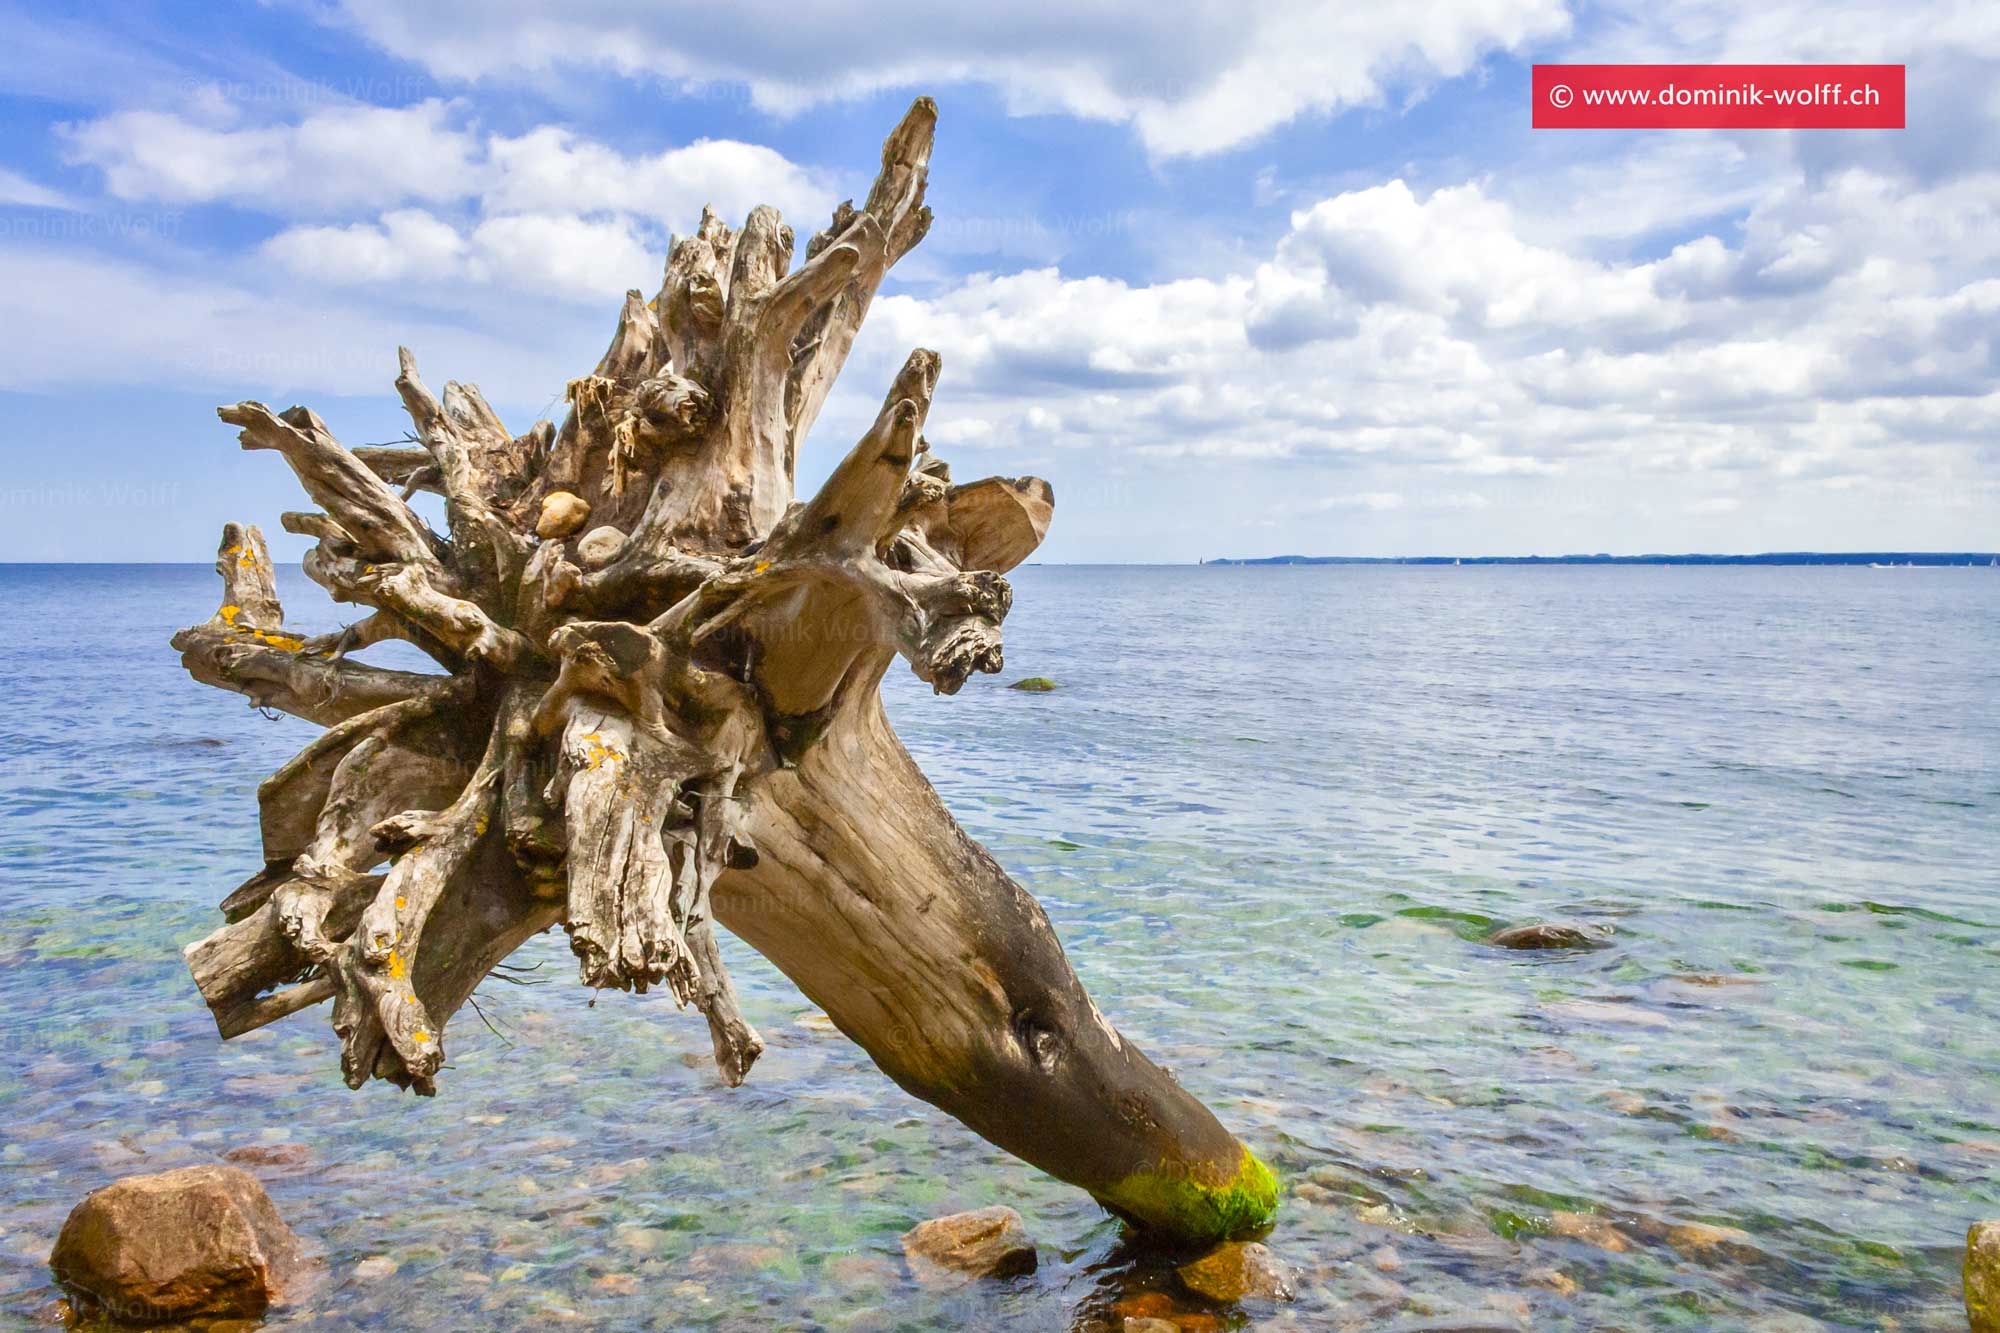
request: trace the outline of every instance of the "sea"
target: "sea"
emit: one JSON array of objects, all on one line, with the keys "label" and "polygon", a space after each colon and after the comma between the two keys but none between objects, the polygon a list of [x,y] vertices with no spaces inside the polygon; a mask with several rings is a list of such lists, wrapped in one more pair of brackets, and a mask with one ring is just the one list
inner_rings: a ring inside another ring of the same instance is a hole
[{"label": "sea", "polygon": [[[111,1178],[244,1154],[313,1256],[317,1277],[269,1329],[1119,1329],[1126,1314],[1163,1313],[1188,1329],[1963,1329],[1959,1269],[1967,1224],[2000,1215],[2000,571],[1977,569],[1586,567],[1026,567],[1015,572],[1004,672],[939,698],[898,664],[884,686],[895,727],[959,819],[1046,908],[1098,1006],[1274,1166],[1285,1197],[1266,1244],[1297,1275],[1295,1303],[1211,1307],[1177,1289],[1170,1257],[1135,1244],[1084,1195],[1021,1164],[894,1086],[775,970],[734,939],[724,951],[769,1049],[740,1089],[719,1083],[701,1018],[667,998],[584,991],[560,932],[534,938],[453,1022],[437,1098],[343,1086],[324,1009],[221,1043],[179,951],[221,922],[214,904],[257,867],[256,784],[316,733],[185,678],[167,637],[213,612],[219,585],[207,566],[0,566],[0,1323],[60,1319],[47,1255],[70,1207]],[[897,1238],[920,1219],[996,1203],[1018,1209],[1041,1254],[1033,1275],[937,1287],[910,1275]],[[1602,949],[1519,953],[1486,942],[1499,927],[1551,919],[1608,929]],[[334,607],[286,570],[292,624],[331,629]],[[1056,681],[1049,694],[1006,689],[1027,675]]]}]

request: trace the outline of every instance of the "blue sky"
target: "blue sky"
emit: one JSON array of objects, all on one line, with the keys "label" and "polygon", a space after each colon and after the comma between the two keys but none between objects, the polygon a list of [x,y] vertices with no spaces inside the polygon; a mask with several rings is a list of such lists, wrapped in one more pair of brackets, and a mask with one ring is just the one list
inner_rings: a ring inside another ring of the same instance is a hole
[{"label": "blue sky", "polygon": [[[205,560],[223,520],[274,521],[301,500],[275,459],[240,453],[212,407],[241,398],[312,405],[351,444],[400,435],[393,354],[407,342],[430,380],[473,380],[517,428],[554,409],[565,381],[596,363],[626,287],[654,287],[669,238],[711,201],[729,215],[776,203],[803,236],[869,183],[882,135],[920,91],[942,108],[929,192],[938,223],[893,274],[800,463],[804,490],[847,448],[909,346],[936,347],[946,368],[928,433],[960,477],[1035,472],[1056,485],[1048,560],[1191,560],[1207,554],[1994,548],[2000,528],[2000,13],[1990,4],[1641,3],[1578,7],[1551,0],[1454,0],[1425,6],[1028,4],[957,14],[905,2],[675,6],[607,0],[273,0],[265,4],[0,6],[0,317],[11,331],[0,396],[10,467],[0,498],[0,560]],[[1910,129],[1902,132],[1538,132],[1528,129],[1530,63],[1587,60],[1902,62],[1909,66]]]}]

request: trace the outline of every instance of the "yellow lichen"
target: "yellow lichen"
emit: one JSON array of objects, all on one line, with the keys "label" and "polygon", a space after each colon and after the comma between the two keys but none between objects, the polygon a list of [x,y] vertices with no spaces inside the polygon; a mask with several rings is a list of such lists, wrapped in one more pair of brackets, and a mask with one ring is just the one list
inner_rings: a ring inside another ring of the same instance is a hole
[{"label": "yellow lichen", "polygon": [[587,757],[587,769],[594,770],[608,762],[615,763],[625,756],[614,746],[605,744],[598,732],[585,733],[582,738],[590,747]]}]

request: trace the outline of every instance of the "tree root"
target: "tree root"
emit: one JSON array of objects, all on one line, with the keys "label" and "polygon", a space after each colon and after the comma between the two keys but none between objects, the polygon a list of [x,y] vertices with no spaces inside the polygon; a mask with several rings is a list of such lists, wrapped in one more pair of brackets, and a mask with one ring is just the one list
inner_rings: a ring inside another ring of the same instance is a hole
[{"label": "tree root", "polygon": [[[1048,528],[1054,497],[1033,477],[956,484],[923,437],[942,362],[928,349],[910,354],[871,426],[808,502],[792,500],[795,459],[885,273],[929,228],[925,188],[936,108],[921,98],[884,143],[881,172],[862,207],[843,203],[793,268],[793,234],[773,209],[758,208],[734,231],[711,213],[673,247],[656,297],[630,293],[596,370],[571,382],[565,421],[510,433],[474,385],[426,386],[408,349],[398,349],[395,386],[414,428],[409,444],[346,449],[312,411],[241,402],[218,410],[248,449],[279,454],[319,509],[284,515],[285,530],[313,539],[304,570],[336,599],[372,608],[354,625],[311,636],[286,630],[261,532],[228,524],[218,560],[225,600],[214,617],[173,637],[192,676],[328,728],[259,788],[264,864],[224,900],[225,924],[186,953],[224,1037],[328,1000],[349,1086],[380,1079],[430,1095],[445,1064],[445,1026],[490,970],[533,933],[563,924],[587,987],[638,992],[661,986],[705,1015],[723,1082],[740,1084],[764,1045],[744,1014],[717,944],[717,916],[786,971],[903,1086],[1136,1219],[1186,1237],[1240,1224],[1247,1212],[1187,1204],[1236,1189],[1246,1154],[1207,1111],[1123,1041],[1082,992],[1042,912],[953,823],[881,718],[877,686],[897,655],[941,695],[1002,667],[1001,625],[1013,602],[1004,574],[1033,552]],[[390,638],[410,641],[438,663],[439,674],[380,670],[351,655]],[[407,502],[419,489],[444,496],[448,531],[434,532]]]}]

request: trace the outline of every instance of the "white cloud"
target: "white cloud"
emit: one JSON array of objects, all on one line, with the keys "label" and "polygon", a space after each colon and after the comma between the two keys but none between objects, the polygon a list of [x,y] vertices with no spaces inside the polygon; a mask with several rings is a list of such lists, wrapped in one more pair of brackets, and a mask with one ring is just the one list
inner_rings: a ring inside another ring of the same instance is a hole
[{"label": "white cloud", "polygon": [[12,170],[0,168],[0,206],[27,207],[71,211],[77,206],[65,195],[31,180]]},{"label": "white cloud", "polygon": [[705,140],[655,154],[630,157],[556,127],[544,126],[517,138],[494,137],[488,144],[494,180],[483,196],[483,205],[492,212],[612,211],[654,218],[666,225],[691,230],[704,204],[713,204],[726,219],[739,220],[758,204],[771,204],[792,220],[801,238],[822,226],[834,200],[830,188],[770,148],[729,140]]},{"label": "white cloud", "polygon": [[459,104],[434,100],[396,109],[344,105],[314,108],[294,123],[254,126],[215,124],[154,111],[125,111],[60,130],[70,160],[100,168],[108,191],[118,198],[188,204],[225,203],[283,218],[367,215],[357,221],[293,225],[266,241],[262,254],[294,272],[328,284],[410,284],[445,296],[452,284],[502,287],[578,301],[600,300],[657,279],[670,228],[692,229],[704,205],[737,219],[764,202],[792,216],[801,235],[816,230],[830,210],[833,192],[805,169],[765,146],[707,139],[650,155],[630,156],[556,126],[542,126],[519,136],[482,135]]},{"label": "white cloud", "polygon": [[[1730,497],[1749,505],[1756,487],[1798,481],[1827,496],[1876,496],[1913,485],[1944,494],[1989,468],[2000,411],[2000,239],[1987,224],[2000,200],[2000,176],[1962,175],[1918,190],[1857,168],[1817,179],[1780,177],[1737,229],[1693,239],[1652,260],[1589,257],[1578,239],[1498,201],[1477,181],[1423,193],[1397,181],[1344,192],[1299,210],[1264,262],[1237,276],[1139,284],[1048,269],[969,276],[925,296],[883,296],[863,333],[828,439],[864,415],[910,345],[940,348],[948,373],[931,438],[974,455],[1085,450],[1106,461],[1305,459],[1355,469],[1327,506],[1409,515],[1515,512],[1522,493],[1628,497],[1666,487],[1682,512],[1714,493],[1691,489],[1702,475],[1733,477]],[[140,374],[155,382],[254,382],[280,375],[303,392],[379,385],[382,348],[424,338],[518,368],[541,334],[506,301],[512,291],[584,299],[595,345],[620,291],[658,271],[658,238],[627,212],[484,211],[486,201],[527,202],[486,182],[468,215],[394,207],[367,221],[292,226],[265,245],[267,259],[322,289],[292,293],[248,270],[236,285],[125,275],[16,251],[8,260],[9,320],[42,336],[8,371],[14,385]],[[589,183],[608,170],[598,146],[530,134],[507,179],[570,179],[572,192],[636,209],[661,186],[620,197]],[[344,306],[323,288],[345,284],[450,293],[485,306],[457,323],[502,331],[473,340],[418,317]],[[115,349],[64,314],[124,286],[174,319],[120,322]],[[529,357],[546,385],[595,355],[592,346]]]},{"label": "white cloud", "polygon": [[503,273],[519,285],[557,295],[596,293],[612,302],[628,288],[656,279],[664,257],[652,254],[624,220],[597,220],[550,214],[522,214],[487,219],[471,235],[475,275],[484,278]]},{"label": "white cloud", "polygon": [[1044,270],[973,278],[930,298],[899,296],[878,301],[856,377],[879,384],[900,351],[917,342],[943,350],[947,374],[938,421],[964,411],[981,422],[974,448],[1086,447],[1099,457],[1340,460],[1358,483],[1299,511],[1480,513],[1495,497],[1429,483],[1457,473],[1521,493],[1574,496],[1580,509],[1642,502],[1651,488],[1681,494],[1683,477],[1728,473],[1743,487],[1840,477],[1874,497],[1918,487],[1941,492],[1980,469],[2000,421],[2000,280],[1992,279],[2000,240],[1986,224],[2000,204],[2000,176],[1966,176],[1918,190],[1854,169],[1814,182],[1782,176],[1733,235],[1700,237],[1652,260],[1587,258],[1574,236],[1538,234],[1540,218],[1517,215],[1474,182],[1422,194],[1398,181],[1341,194],[1294,213],[1291,230],[1249,277],[1135,285]]},{"label": "white cloud", "polygon": [[263,253],[289,270],[332,285],[383,284],[422,286],[447,291],[454,286],[489,286],[551,296],[600,308],[655,275],[663,262],[627,219],[586,218],[565,214],[513,214],[486,219],[464,232],[422,210],[395,210],[370,223],[289,229],[266,242]]},{"label": "white cloud", "polygon": [[[1476,183],[1440,190],[1421,202],[1402,180],[1343,194],[1292,215],[1292,229],[1258,277],[1267,294],[1254,317],[1267,332],[1266,342],[1288,342],[1271,315],[1295,314],[1298,297],[1335,311],[1381,302],[1441,316],[1455,326],[1498,330],[1554,324],[1569,327],[1600,323],[1637,331],[1667,328],[1679,321],[1671,299],[1662,298],[1646,270],[1597,263],[1522,239],[1505,204],[1488,197]],[[1287,322],[1291,332],[1313,333],[1312,325]]]},{"label": "white cloud", "polygon": [[517,137],[481,134],[464,105],[434,99],[399,108],[342,105],[314,108],[295,122],[254,126],[219,124],[158,111],[126,111],[59,129],[69,160],[101,169],[109,192],[120,199],[191,203],[224,202],[287,218],[392,208],[402,204],[474,201],[488,214],[623,212],[690,227],[706,203],[733,219],[766,202],[816,228],[833,201],[830,188],[768,147],[727,140],[704,140],[651,155],[629,156],[558,126],[541,126]]},{"label": "white cloud", "polygon": [[917,0],[742,1],[728,6],[663,6],[636,0],[575,0],[557,9],[524,0],[344,0],[345,20],[388,50],[452,81],[593,67],[698,89],[721,83],[745,84],[757,106],[782,113],[891,88],[931,90],[957,81],[989,84],[1017,113],[1058,113],[1131,124],[1152,153],[1166,156],[1210,153],[1243,144],[1300,115],[1384,102],[1392,93],[1464,74],[1493,50],[1513,51],[1568,29],[1561,0],[1463,0],[1421,5],[1338,5],[1319,0],[1271,0],[1251,6],[1217,0],[1171,5],[1132,0],[1086,5],[941,6]]},{"label": "white cloud", "polygon": [[480,145],[475,135],[453,125],[460,113],[448,103],[432,100],[401,108],[348,105],[318,109],[294,124],[249,127],[216,126],[160,111],[132,109],[60,129],[69,160],[101,168],[108,192],[121,199],[184,203],[233,202],[288,216],[342,209],[361,203],[384,207],[410,201],[446,201],[473,193],[478,186]]},{"label": "white cloud", "polygon": [[423,210],[409,209],[385,212],[377,222],[360,222],[342,226],[294,227],[272,238],[264,246],[265,253],[296,273],[332,283],[387,283],[418,279],[452,278],[463,275],[467,243],[456,228]]}]

